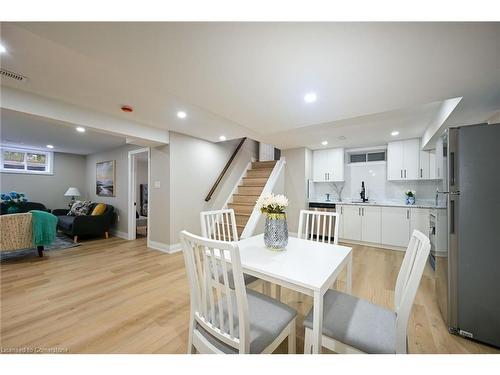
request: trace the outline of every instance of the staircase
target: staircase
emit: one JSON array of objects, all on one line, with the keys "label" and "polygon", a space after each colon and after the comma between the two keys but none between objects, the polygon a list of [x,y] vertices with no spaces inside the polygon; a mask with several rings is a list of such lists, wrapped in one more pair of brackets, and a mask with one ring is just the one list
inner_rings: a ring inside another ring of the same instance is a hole
[{"label": "staircase", "polygon": [[263,162],[253,162],[245,177],[242,180],[242,184],[238,186],[237,192],[232,197],[232,203],[228,203],[228,208],[234,209],[235,213],[238,235],[240,238],[254,208],[256,201],[259,197],[277,161],[265,161]]}]

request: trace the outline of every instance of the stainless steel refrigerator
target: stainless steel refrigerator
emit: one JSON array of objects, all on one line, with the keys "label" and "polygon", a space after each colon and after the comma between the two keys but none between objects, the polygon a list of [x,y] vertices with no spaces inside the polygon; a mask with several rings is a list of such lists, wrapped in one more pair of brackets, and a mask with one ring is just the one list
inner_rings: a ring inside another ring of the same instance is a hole
[{"label": "stainless steel refrigerator", "polygon": [[443,138],[443,166],[446,173],[439,190],[446,203],[448,222],[448,236],[447,253],[436,259],[436,290],[439,306],[450,332],[495,346],[500,347],[500,124],[491,125],[481,124],[448,129]]}]

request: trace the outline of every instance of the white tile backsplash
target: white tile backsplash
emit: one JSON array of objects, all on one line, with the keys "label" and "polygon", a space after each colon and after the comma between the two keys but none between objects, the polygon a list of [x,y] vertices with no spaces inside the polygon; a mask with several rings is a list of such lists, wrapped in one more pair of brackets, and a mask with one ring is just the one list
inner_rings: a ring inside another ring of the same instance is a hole
[{"label": "white tile backsplash", "polygon": [[[386,162],[370,162],[372,163],[345,164],[345,182],[341,182],[335,183],[339,187],[344,186],[342,193],[342,199],[346,200],[355,199],[360,199],[361,181],[365,181],[365,188],[367,192],[367,197],[372,201],[388,201],[401,202],[405,200],[404,192],[407,190],[416,190],[417,201],[433,201],[438,184],[437,180],[409,181],[387,181],[387,166]],[[313,183],[311,198],[323,200],[328,192],[333,200],[338,200],[338,195],[335,189],[334,183],[322,182],[320,183]]]}]

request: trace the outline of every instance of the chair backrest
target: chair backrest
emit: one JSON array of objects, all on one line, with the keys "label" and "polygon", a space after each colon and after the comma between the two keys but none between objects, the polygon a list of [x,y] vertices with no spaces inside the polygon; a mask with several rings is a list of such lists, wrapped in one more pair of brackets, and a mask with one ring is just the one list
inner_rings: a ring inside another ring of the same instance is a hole
[{"label": "chair backrest", "polygon": [[300,213],[299,219],[298,238],[301,238],[319,242],[332,243],[332,237],[333,239],[333,244],[338,244],[338,234],[339,216],[336,212],[321,211],[301,210]]},{"label": "chair backrest", "polygon": [[200,212],[200,218],[203,237],[215,240],[224,241],[238,241],[238,236],[234,209],[221,209],[223,210],[207,211]]},{"label": "chair backrest", "polygon": [[410,239],[397,279],[395,291],[395,311],[397,315],[396,322],[396,353],[406,353],[406,341],[408,320],[420,282],[430,251],[430,243],[429,238],[417,230],[414,230]]},{"label": "chair backrest", "polygon": [[[206,331],[214,337],[242,353],[249,353],[250,333],[247,298],[238,246],[236,243],[206,239],[192,234],[182,230],[181,239],[190,289],[191,303],[191,317]],[[218,352],[215,347],[205,340],[204,344],[207,351]],[[234,290],[229,284],[229,272],[234,280]]]}]

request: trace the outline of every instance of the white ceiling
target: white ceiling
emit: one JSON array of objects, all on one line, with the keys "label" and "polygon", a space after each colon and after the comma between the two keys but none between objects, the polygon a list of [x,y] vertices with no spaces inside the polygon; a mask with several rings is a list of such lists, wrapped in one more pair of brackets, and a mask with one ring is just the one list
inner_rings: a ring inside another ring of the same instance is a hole
[{"label": "white ceiling", "polygon": [[[74,126],[58,123],[54,121],[18,112],[2,109],[0,115],[0,135],[1,143],[7,145],[14,145],[52,151],[86,155],[118,147],[125,144],[125,138],[86,129],[88,130],[84,133],[78,133]],[[47,143],[53,145],[54,149],[50,150],[46,148]]]},{"label": "white ceiling", "polygon": [[[421,136],[435,102],[455,97],[464,97],[448,121],[450,126],[484,121],[500,107],[500,23],[29,23],[5,24],[1,24],[2,40],[10,52],[2,57],[2,66],[28,76],[31,80],[21,85],[3,83],[159,128],[172,130],[215,141],[223,133],[228,139],[244,136],[278,144],[283,148],[319,144],[324,137],[333,139],[339,136],[359,137],[359,147],[376,137],[390,140],[390,134],[380,135],[390,127],[372,125],[380,121],[408,128],[409,132]],[[318,102],[306,105],[302,96],[310,91],[317,92]],[[136,110],[131,114],[120,113],[120,104],[131,104]],[[181,121],[174,114],[179,110],[185,110],[189,116]],[[357,126],[360,132],[347,129],[349,125]],[[408,112],[416,115],[407,121]]]}]

